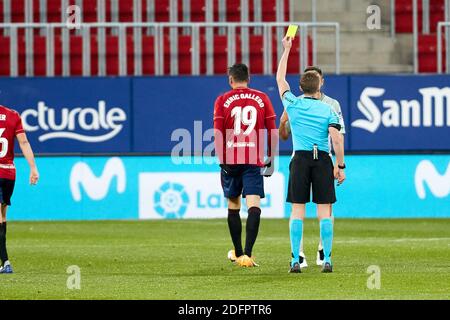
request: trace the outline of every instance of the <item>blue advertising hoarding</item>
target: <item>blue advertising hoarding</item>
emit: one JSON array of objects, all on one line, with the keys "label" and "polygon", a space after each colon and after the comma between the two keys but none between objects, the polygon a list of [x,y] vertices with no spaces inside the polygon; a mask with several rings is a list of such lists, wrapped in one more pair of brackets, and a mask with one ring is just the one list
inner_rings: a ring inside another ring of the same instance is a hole
[{"label": "blue advertising hoarding", "polygon": [[354,76],[350,78],[351,103],[350,117],[351,127],[351,150],[381,151],[390,150],[450,150],[450,78],[446,76]]},{"label": "blue advertising hoarding", "polygon": [[[192,137],[201,135],[207,130],[213,127],[213,109],[216,98],[231,89],[228,83],[228,78],[223,76],[216,76],[212,77],[179,77],[139,78],[133,79],[134,131],[133,150],[137,152],[145,152],[168,153],[179,142],[177,130],[187,130]],[[275,78],[271,76],[256,76],[251,78],[250,86],[267,94],[272,102],[277,116],[277,126],[283,110]],[[328,76],[325,82],[324,90],[326,94],[340,101],[344,117],[347,117],[348,85],[348,77]],[[299,76],[289,76],[287,80],[291,85],[291,89],[295,94],[300,95],[299,82]],[[203,143],[192,144],[191,151],[197,153],[202,151],[209,141],[203,141]],[[292,141],[290,140],[280,143],[280,150],[288,152],[292,151]]]},{"label": "blue advertising hoarding", "polygon": [[[87,220],[112,219],[225,218],[227,202],[222,193],[218,168],[211,158],[181,158],[172,159],[166,156],[135,157],[39,157],[37,161],[41,176],[39,184],[33,187],[28,184],[28,167],[24,158],[16,159],[17,173],[16,188],[8,215],[11,220]],[[338,201],[333,209],[336,218],[450,218],[450,155],[377,155],[357,156],[347,156],[347,181],[336,189]],[[290,156],[279,157],[278,170],[271,178],[265,178],[266,197],[261,203],[264,218],[281,218],[290,216],[290,205],[285,202]],[[308,204],[307,217],[315,217],[315,206]]]},{"label": "blue advertising hoarding", "polygon": [[126,78],[38,78],[32,79],[19,78],[15,79],[0,79],[0,104],[16,110],[21,114],[24,127],[35,152],[44,153],[92,153],[115,152],[131,152],[130,143],[131,121],[132,114],[130,93],[131,89],[131,80]]},{"label": "blue advertising hoarding", "polygon": [[[217,96],[230,89],[226,75],[209,77],[96,78],[30,78],[0,79],[0,104],[13,108],[20,112],[34,151],[38,153],[131,153],[136,152],[169,154],[179,141],[178,129],[200,139],[200,143],[191,144],[191,152],[200,151],[211,142],[205,132],[212,127],[213,104]],[[450,76],[333,76],[325,76],[324,92],[340,102],[346,126],[346,150],[374,152],[417,150],[439,150],[450,151]],[[253,76],[250,83],[252,87],[268,94],[278,115],[277,124],[283,111],[274,76]],[[295,95],[299,95],[299,76],[289,76],[288,80]],[[292,140],[280,143],[280,150],[288,154],[292,149]]]}]

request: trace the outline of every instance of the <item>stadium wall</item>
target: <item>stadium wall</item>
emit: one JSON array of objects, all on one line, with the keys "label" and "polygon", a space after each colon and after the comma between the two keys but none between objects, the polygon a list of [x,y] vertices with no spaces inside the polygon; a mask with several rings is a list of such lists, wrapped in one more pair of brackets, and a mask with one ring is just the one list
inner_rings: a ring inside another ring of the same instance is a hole
[{"label": "stadium wall", "polygon": [[[37,187],[28,186],[28,168],[24,158],[17,159],[17,181],[9,216],[13,220],[87,220],[110,219],[160,219],[183,218],[226,218],[226,201],[222,195],[218,165],[210,158],[172,158],[168,156],[125,156],[121,157],[42,157],[38,159],[41,179]],[[345,158],[348,168],[347,181],[337,189],[338,202],[333,210],[337,218],[389,218],[450,217],[450,163],[448,155],[352,155]],[[262,202],[264,218],[282,218],[288,216],[290,207],[285,201],[290,156],[281,156],[276,166],[277,170],[271,178],[265,178],[266,197]],[[308,205],[308,217],[315,217],[314,205]]]},{"label": "stadium wall", "polygon": [[[97,78],[24,78],[0,79],[0,103],[20,111],[34,150],[39,154],[38,163],[42,176],[39,186],[33,189],[27,185],[28,170],[23,158],[17,158],[18,179],[9,218],[17,220],[56,220],[170,218],[202,218],[225,217],[225,201],[221,195],[216,165],[210,163],[210,158],[169,158],[168,154],[182,142],[180,137],[188,137],[189,152],[198,154],[212,144],[206,132],[212,125],[213,104],[217,95],[228,90],[227,77],[209,77]],[[339,200],[335,207],[336,217],[450,217],[450,76],[326,76],[324,92],[340,101],[347,128],[346,141],[348,181],[337,189]],[[282,156],[278,167],[279,171],[267,182],[268,198],[263,202],[265,217],[286,217],[290,207],[284,203],[289,156]],[[274,77],[256,76],[251,79],[252,86],[265,92],[271,97],[277,114],[281,115],[282,109]],[[291,140],[281,144],[281,153],[291,154]],[[297,76],[291,76],[289,80],[295,93],[299,94]],[[314,217],[314,211],[310,205],[307,216]],[[199,163],[188,164],[193,159]]]}]

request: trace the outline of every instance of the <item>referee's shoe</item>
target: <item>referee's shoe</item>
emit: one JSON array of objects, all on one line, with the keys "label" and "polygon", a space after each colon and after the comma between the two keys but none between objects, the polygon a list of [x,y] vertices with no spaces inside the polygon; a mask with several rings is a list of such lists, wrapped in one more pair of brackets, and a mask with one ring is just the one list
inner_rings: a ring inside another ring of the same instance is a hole
[{"label": "referee's shoe", "polygon": [[329,262],[325,262],[323,267],[322,269],[322,273],[331,273],[333,272],[331,263]]},{"label": "referee's shoe", "polygon": [[300,263],[298,262],[296,262],[292,263],[294,264],[290,263],[290,268],[289,273],[301,273]]},{"label": "referee's shoe", "polygon": [[[300,268],[302,269],[308,267],[308,266],[304,252],[300,252],[299,254],[299,258]],[[291,253],[291,257],[294,258],[293,253]]]}]

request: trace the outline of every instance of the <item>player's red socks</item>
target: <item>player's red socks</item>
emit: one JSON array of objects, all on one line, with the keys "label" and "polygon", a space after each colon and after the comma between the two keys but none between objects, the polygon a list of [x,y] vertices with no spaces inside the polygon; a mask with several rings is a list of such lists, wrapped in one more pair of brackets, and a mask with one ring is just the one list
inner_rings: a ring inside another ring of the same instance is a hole
[{"label": "player's red socks", "polygon": [[252,250],[258,234],[260,222],[261,209],[257,207],[252,207],[248,209],[248,216],[246,226],[246,237],[245,254],[251,257],[252,253]]},{"label": "player's red socks", "polygon": [[235,250],[235,254],[237,258],[243,255],[242,242],[241,236],[242,232],[242,225],[240,215],[240,210],[238,209],[228,209],[228,224],[230,233]]}]

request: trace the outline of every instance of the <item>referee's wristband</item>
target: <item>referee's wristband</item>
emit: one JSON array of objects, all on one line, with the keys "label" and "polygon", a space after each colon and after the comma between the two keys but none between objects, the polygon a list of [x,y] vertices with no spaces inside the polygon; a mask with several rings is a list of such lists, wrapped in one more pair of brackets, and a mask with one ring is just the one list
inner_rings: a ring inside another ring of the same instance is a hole
[{"label": "referee's wristband", "polygon": [[345,164],[341,165],[338,164],[338,168],[341,169],[345,169],[346,167],[346,165]]}]

